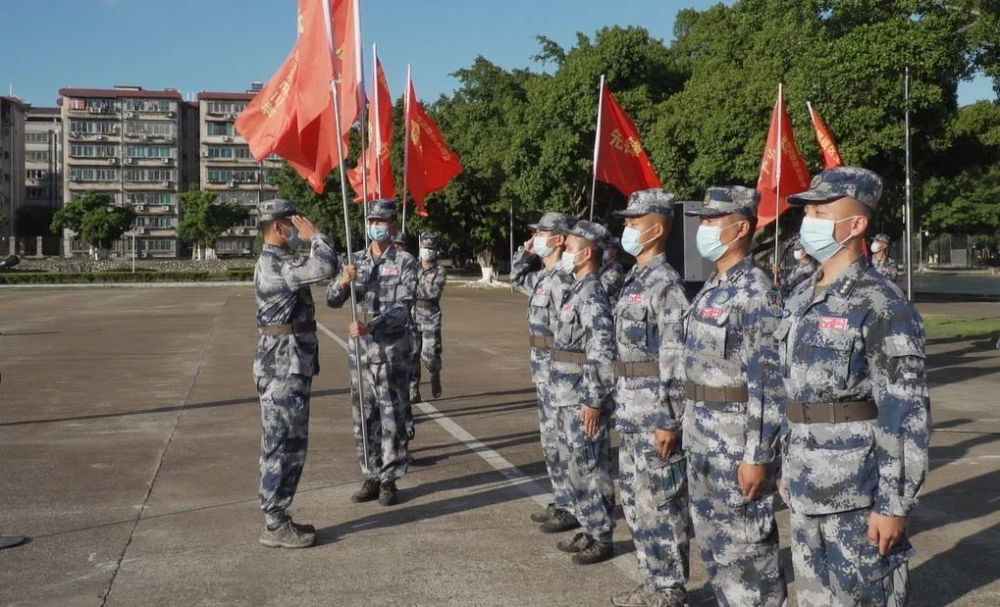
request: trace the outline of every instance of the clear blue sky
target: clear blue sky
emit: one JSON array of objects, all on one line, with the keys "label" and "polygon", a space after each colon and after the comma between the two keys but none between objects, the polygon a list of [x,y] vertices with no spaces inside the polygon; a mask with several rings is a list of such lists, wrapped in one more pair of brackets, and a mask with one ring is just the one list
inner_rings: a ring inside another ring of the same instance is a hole
[{"label": "clear blue sky", "polygon": [[[267,80],[284,59],[295,40],[295,0],[0,0],[0,94],[6,94],[11,83],[16,95],[35,105],[53,105],[61,86],[109,87],[116,84],[136,84],[148,89],[171,87],[190,94],[202,90],[244,90],[251,80]],[[613,24],[645,26],[657,37],[671,39],[675,12],[684,7],[706,8],[716,2],[707,0],[362,0],[363,37],[367,46],[377,41],[394,96],[401,92],[406,62],[412,63],[419,96],[430,100],[453,89],[457,83],[448,75],[482,55],[505,67],[526,67],[538,48],[533,36],[543,34],[566,46],[572,46],[577,30],[590,34],[600,27]],[[980,78],[960,86],[959,99],[962,104],[994,96],[988,79]]]}]

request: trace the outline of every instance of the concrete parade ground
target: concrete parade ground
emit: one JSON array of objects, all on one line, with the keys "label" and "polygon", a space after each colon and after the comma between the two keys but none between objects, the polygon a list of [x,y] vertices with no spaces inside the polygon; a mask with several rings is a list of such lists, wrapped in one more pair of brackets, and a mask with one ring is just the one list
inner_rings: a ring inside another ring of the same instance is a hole
[{"label": "concrete parade ground", "polygon": [[[258,401],[250,370],[256,338],[252,289],[247,287],[5,290],[0,298],[0,534],[30,536],[28,544],[0,551],[0,605],[95,605],[576,606],[608,605],[610,593],[635,583],[635,556],[619,509],[614,561],[578,568],[554,546],[562,537],[541,534],[528,518],[549,496],[538,437],[535,392],[529,375],[524,297],[504,291],[451,285],[444,299],[444,396],[416,406],[417,430],[410,473],[400,482],[401,502],[390,508],[348,501],[362,479],[353,447],[345,352],[342,347],[350,311],[325,308],[320,288],[316,290],[322,372],[313,385],[309,455],[292,513],[318,528],[318,546],[304,550],[268,549],[256,543],[262,522],[257,495],[260,425]],[[934,431],[930,455],[931,472],[909,530],[918,554],[911,563],[912,605],[1000,606],[1000,354],[992,340],[930,339],[928,345]],[[1000,316],[1000,303],[921,304],[924,313]],[[691,605],[715,605],[696,548],[692,550]],[[780,512],[784,564],[791,578],[786,511]]]}]

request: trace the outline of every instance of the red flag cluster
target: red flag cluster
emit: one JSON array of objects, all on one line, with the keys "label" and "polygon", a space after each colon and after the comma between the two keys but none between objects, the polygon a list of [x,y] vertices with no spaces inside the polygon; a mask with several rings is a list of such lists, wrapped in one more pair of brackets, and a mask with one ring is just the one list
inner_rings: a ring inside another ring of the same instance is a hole
[{"label": "red flag cluster", "polygon": [[[365,101],[358,0],[298,0],[298,40],[286,61],[265,87],[249,104],[237,119],[236,128],[247,141],[254,157],[260,161],[272,154],[282,156],[319,194],[324,191],[327,176],[347,152],[352,128],[362,118]],[[461,162],[446,143],[440,130],[417,99],[410,81],[408,85],[406,161],[405,183],[411,190],[419,214],[426,215],[426,197],[447,185],[461,170]],[[375,111],[370,118],[370,137],[361,167],[347,172],[347,177],[361,198],[367,189],[369,200],[396,197],[391,162],[393,104],[384,73],[376,58]],[[339,109],[340,129],[336,128],[333,108],[334,98]]]}]

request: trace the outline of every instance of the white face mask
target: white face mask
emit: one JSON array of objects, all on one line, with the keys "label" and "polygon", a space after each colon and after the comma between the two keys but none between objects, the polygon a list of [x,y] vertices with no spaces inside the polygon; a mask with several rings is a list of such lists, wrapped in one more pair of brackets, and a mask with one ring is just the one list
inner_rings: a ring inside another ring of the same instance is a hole
[{"label": "white face mask", "polygon": [[871,249],[872,253],[877,253],[881,251],[885,248],[884,245],[879,242],[877,242],[872,244]]},{"label": "white face mask", "polygon": [[551,255],[554,249],[547,244],[553,237],[538,236],[533,237],[533,245],[534,253],[543,259]]},{"label": "white face mask", "polygon": [[578,256],[578,253],[571,253],[565,250],[562,254],[560,261],[560,266],[563,271],[570,274],[574,272],[578,264],[576,260]]},{"label": "white face mask", "polygon": [[419,256],[421,260],[428,261],[433,261],[437,259],[437,253],[435,250],[427,248],[419,248]]}]

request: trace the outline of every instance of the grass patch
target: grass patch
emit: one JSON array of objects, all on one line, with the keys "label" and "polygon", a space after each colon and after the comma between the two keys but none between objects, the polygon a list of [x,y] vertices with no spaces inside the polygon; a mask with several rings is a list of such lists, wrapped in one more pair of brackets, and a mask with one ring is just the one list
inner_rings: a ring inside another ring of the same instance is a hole
[{"label": "grass patch", "polygon": [[1000,336],[1000,317],[987,317],[940,315],[925,315],[924,319],[926,332],[929,338],[977,339],[994,338]]}]

